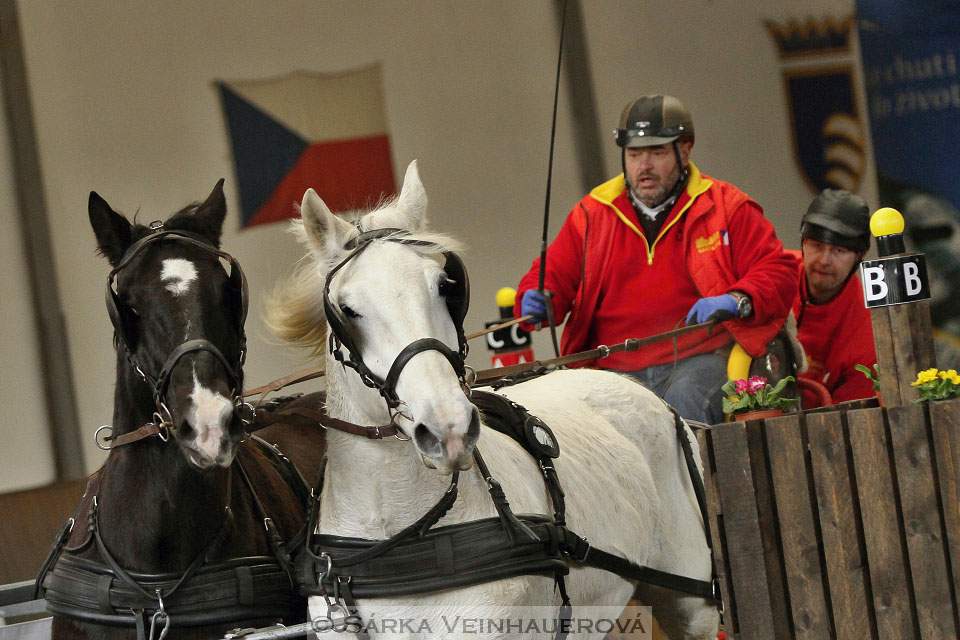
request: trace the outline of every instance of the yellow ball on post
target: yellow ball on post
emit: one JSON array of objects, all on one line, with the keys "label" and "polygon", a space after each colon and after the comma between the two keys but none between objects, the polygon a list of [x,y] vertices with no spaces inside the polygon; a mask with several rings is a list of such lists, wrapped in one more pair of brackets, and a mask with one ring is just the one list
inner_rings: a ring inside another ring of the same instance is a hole
[{"label": "yellow ball on post", "polygon": [[890,207],[885,207],[877,210],[871,217],[870,222],[870,231],[875,237],[879,237],[903,233],[905,225],[903,215],[897,210]]},{"label": "yellow ball on post", "polygon": [[508,307],[512,308],[514,306],[517,292],[514,288],[508,287],[503,287],[496,292],[496,300],[498,307]]},{"label": "yellow ball on post", "polygon": [[905,253],[905,246],[903,235],[905,225],[903,215],[897,210],[890,207],[885,207],[877,210],[870,218],[870,231],[877,239],[878,255],[882,257]]}]

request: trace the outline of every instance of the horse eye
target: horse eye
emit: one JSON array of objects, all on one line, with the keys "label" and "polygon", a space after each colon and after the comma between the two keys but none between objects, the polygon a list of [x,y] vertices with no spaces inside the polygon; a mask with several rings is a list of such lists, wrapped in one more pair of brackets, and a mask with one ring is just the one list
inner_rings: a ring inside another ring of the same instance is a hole
[{"label": "horse eye", "polygon": [[456,281],[445,276],[440,279],[438,290],[441,296],[445,297],[453,293]]},{"label": "horse eye", "polygon": [[361,318],[360,314],[358,313],[350,307],[346,305],[340,305],[340,309],[343,314],[348,317],[353,318]]}]

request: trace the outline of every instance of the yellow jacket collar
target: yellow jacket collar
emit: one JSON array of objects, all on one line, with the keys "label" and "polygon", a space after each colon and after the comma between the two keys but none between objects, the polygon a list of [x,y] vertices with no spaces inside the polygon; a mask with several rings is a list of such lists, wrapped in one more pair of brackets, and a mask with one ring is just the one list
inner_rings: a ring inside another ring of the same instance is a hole
[{"label": "yellow jacket collar", "polygon": [[[594,199],[604,204],[609,205],[627,189],[623,173],[592,189],[590,194]],[[704,177],[693,162],[688,162],[689,175],[686,190],[692,200],[710,188],[712,181]]]}]

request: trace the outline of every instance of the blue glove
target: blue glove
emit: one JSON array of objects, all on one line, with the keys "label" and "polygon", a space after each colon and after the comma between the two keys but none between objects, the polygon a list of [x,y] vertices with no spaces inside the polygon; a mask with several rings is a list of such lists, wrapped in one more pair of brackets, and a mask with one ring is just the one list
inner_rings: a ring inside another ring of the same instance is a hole
[{"label": "blue glove", "polygon": [[731,319],[737,315],[737,300],[729,294],[702,298],[695,303],[688,313],[686,320],[686,325],[697,324],[714,320],[719,322]]},{"label": "blue glove", "polygon": [[530,314],[535,317],[529,322],[534,323],[547,320],[547,314],[546,299],[543,293],[538,290],[531,289],[525,292],[521,301],[521,314],[525,316]]}]

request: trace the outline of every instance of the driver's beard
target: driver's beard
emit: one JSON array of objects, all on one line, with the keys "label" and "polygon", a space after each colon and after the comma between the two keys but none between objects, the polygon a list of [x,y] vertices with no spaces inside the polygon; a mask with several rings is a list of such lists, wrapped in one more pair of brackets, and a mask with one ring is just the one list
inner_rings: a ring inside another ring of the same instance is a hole
[{"label": "driver's beard", "polygon": [[665,184],[661,184],[656,191],[649,195],[642,194],[628,178],[631,195],[648,207],[654,208],[662,204],[673,190],[680,178],[680,169],[679,165],[675,165],[673,172],[668,177]]}]

